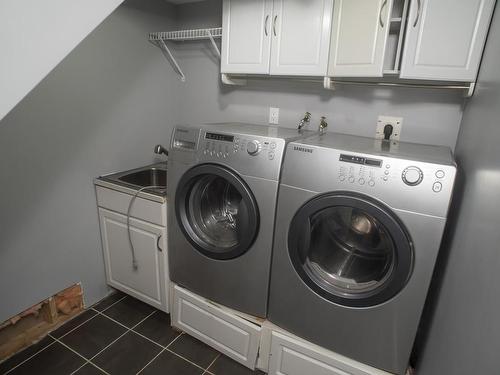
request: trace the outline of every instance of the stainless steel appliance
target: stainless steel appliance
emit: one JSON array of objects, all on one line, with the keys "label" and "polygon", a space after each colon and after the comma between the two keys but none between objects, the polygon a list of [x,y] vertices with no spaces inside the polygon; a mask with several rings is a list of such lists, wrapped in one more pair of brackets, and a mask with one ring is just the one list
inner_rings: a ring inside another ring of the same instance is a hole
[{"label": "stainless steel appliance", "polygon": [[168,200],[169,266],[171,280],[204,297],[236,310],[262,317],[266,316],[274,220],[281,164],[287,142],[301,138],[307,133],[300,133],[296,130],[264,126],[231,123],[191,127],[177,126],[173,132],[168,163]]},{"label": "stainless steel appliance", "polygon": [[310,341],[360,362],[397,374],[405,372],[439,248],[449,206],[456,170],[450,148],[404,143],[387,144],[373,139],[330,133],[291,143],[287,146],[279,192],[273,255],[268,318],[274,323]]}]

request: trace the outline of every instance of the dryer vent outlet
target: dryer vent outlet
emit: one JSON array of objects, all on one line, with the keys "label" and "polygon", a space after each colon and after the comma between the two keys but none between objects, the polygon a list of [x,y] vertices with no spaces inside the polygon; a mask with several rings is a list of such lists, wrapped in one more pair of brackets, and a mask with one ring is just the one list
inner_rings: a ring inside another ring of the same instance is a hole
[{"label": "dryer vent outlet", "polygon": [[376,127],[375,138],[378,139],[384,139],[384,130],[388,124],[392,126],[392,133],[390,136],[390,140],[400,140],[400,136],[402,128],[403,118],[399,117],[384,116],[380,115],[378,119]]}]

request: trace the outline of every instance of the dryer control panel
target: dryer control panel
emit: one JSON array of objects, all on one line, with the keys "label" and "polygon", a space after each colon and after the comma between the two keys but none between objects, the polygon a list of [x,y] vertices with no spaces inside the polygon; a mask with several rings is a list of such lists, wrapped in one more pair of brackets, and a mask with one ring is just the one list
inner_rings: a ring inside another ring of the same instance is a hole
[{"label": "dryer control panel", "polygon": [[422,183],[424,178],[433,180],[431,187],[432,192],[437,193],[441,192],[446,174],[442,167],[436,166],[435,170],[423,172],[422,166],[413,165],[401,166],[399,162],[395,169],[389,159],[375,159],[353,154],[340,154],[339,161],[345,163],[339,163],[338,178],[340,182],[347,182],[353,184],[366,185],[373,188],[377,184],[388,184],[397,180],[401,181],[408,186],[416,186]]}]

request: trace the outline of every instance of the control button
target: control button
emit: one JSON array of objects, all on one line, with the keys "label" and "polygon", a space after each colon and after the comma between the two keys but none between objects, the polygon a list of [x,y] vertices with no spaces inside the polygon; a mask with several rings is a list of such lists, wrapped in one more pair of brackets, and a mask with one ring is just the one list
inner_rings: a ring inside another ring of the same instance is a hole
[{"label": "control button", "polygon": [[432,190],[437,193],[438,191],[439,193],[442,189],[442,185],[441,182],[435,182],[432,187]]},{"label": "control button", "polygon": [[273,160],[275,156],[275,153],[273,152],[269,152],[268,157],[269,160]]},{"label": "control button", "polygon": [[385,168],[388,169],[390,168],[390,164],[386,164]]},{"label": "control button", "polygon": [[364,185],[365,183],[365,179],[364,178],[360,178],[359,177],[358,182],[360,185]]},{"label": "control button", "polygon": [[262,147],[259,141],[253,140],[255,141],[252,141],[248,142],[247,147],[247,153],[253,156],[259,154],[259,151],[260,153]]},{"label": "control button", "polygon": [[354,183],[355,182],[355,178],[352,176],[351,175],[348,179],[348,180],[350,183]]},{"label": "control button", "polygon": [[385,171],[384,172],[385,175],[389,175],[390,172],[387,170]]},{"label": "control button", "polygon": [[345,181],[346,176],[344,175],[340,175],[339,178],[340,181]]},{"label": "control button", "polygon": [[388,179],[387,175],[386,177],[385,175],[383,178],[384,181],[387,181]]},{"label": "control button", "polygon": [[368,183],[369,186],[372,187],[375,185],[375,181],[373,180],[369,180]]},{"label": "control button", "polygon": [[437,172],[436,170],[435,176],[438,178],[443,178],[445,176],[445,172],[442,170],[438,170]]},{"label": "control button", "polygon": [[423,179],[423,173],[420,168],[414,166],[410,166],[410,167],[405,168],[402,173],[402,179],[404,183],[410,186],[415,186],[421,183]]},{"label": "control button", "polygon": [[275,149],[276,147],[276,143],[275,142],[271,142],[270,145],[270,147],[271,149]]}]

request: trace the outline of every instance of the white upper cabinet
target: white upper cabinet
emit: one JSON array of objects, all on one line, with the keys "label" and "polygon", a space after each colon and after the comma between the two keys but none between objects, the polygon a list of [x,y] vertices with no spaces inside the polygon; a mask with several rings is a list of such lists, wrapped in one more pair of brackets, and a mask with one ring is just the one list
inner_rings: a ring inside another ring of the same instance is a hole
[{"label": "white upper cabinet", "polygon": [[223,22],[221,62],[221,73],[325,76],[327,71],[333,0],[223,0]]},{"label": "white upper cabinet", "polygon": [[271,39],[271,21],[273,4],[273,0],[223,0],[223,9],[221,67],[221,73],[233,73],[268,74],[269,70]]},{"label": "white upper cabinet", "polygon": [[393,0],[336,0],[334,5],[328,76],[341,77],[382,77],[383,71],[384,59],[388,34],[390,26],[390,19]]},{"label": "white upper cabinet", "polygon": [[333,0],[274,0],[274,6],[272,24],[272,41],[270,75],[295,75],[324,76],[327,72]]},{"label": "white upper cabinet", "polygon": [[400,77],[414,79],[469,81],[475,81],[495,2],[495,0],[411,0]]}]

